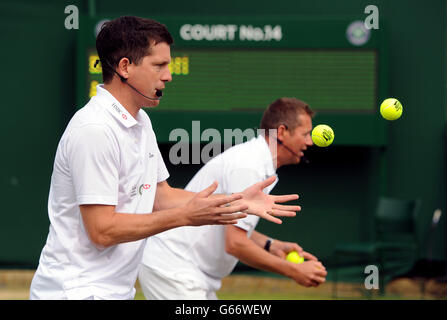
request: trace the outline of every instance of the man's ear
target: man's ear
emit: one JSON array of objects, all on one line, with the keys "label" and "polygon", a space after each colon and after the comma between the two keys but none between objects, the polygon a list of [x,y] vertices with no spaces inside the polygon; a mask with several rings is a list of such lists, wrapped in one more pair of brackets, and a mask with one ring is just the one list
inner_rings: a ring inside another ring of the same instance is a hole
[{"label": "man's ear", "polygon": [[122,57],[118,64],[118,72],[123,78],[128,79],[129,75],[129,67],[131,63],[130,59],[126,57]]},{"label": "man's ear", "polygon": [[281,141],[283,141],[284,136],[287,130],[286,126],[282,124],[277,128],[277,138]]}]

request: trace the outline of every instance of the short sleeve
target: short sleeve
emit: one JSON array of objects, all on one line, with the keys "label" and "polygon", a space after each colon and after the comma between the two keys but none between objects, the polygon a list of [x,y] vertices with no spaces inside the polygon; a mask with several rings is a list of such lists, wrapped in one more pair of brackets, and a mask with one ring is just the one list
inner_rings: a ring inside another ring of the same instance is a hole
[{"label": "short sleeve", "polygon": [[167,169],[160,151],[158,147],[156,136],[154,131],[153,130],[152,124],[150,118],[147,113],[141,110],[140,109],[140,113],[143,120],[147,125],[149,132],[149,137],[150,141],[154,144],[151,149],[151,150],[155,150],[156,148],[157,162],[157,183],[167,180],[169,177],[169,173]]},{"label": "short sleeve", "polygon": [[89,204],[117,205],[118,201],[119,179],[119,148],[112,135],[104,127],[94,124],[90,124],[74,129],[71,133],[68,139],[67,146],[67,154],[69,166],[78,205]]},{"label": "short sleeve", "polygon": [[157,183],[167,180],[169,177],[169,173],[167,169],[160,151],[157,145],[157,162],[158,160],[157,167],[158,168],[157,175]]}]

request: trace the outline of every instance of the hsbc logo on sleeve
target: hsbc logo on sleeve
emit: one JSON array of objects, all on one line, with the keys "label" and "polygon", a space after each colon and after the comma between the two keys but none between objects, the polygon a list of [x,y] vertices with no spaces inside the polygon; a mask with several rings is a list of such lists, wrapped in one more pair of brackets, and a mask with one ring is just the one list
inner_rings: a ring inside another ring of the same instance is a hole
[{"label": "hsbc logo on sleeve", "polygon": [[151,185],[149,184],[141,184],[139,188],[139,194],[142,195],[144,194],[142,193],[150,189]]},{"label": "hsbc logo on sleeve", "polygon": [[151,186],[150,184],[141,184],[138,188],[137,185],[134,185],[131,190],[130,195],[131,198],[135,197],[138,193],[141,197],[142,196],[144,192],[149,190]]}]

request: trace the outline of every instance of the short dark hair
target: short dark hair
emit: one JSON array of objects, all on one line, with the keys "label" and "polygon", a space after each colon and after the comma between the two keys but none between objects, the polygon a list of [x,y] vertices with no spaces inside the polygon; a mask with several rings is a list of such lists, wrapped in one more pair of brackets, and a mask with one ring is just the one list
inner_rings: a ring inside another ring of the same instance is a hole
[{"label": "short dark hair", "polygon": [[260,128],[265,130],[267,135],[269,129],[277,129],[281,125],[285,125],[288,129],[292,131],[300,125],[298,118],[299,114],[307,114],[311,117],[315,116],[314,115],[314,111],[310,109],[309,105],[307,103],[296,98],[283,97],[278,99],[271,103],[267,109],[264,113],[260,124]]},{"label": "short dark hair", "polygon": [[132,16],[123,16],[118,18],[104,23],[96,39],[96,47],[99,58],[103,66],[102,70],[104,83],[110,82],[113,77],[113,71],[110,67],[116,68],[120,60],[125,57],[129,58],[131,62],[138,65],[145,56],[150,55],[151,46],[160,43],[164,42],[171,46],[173,39],[166,26],[154,20]]}]

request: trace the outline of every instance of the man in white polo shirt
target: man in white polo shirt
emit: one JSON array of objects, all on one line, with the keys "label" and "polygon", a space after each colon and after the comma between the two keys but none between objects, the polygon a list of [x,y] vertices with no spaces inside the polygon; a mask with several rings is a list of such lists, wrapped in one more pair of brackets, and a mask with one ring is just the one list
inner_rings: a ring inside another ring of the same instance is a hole
[{"label": "man in white polo shirt", "polygon": [[169,175],[160,153],[149,117],[141,108],[157,106],[166,82],[172,81],[169,69],[171,36],[165,26],[155,21],[136,17],[122,17],[105,23],[97,38],[97,50],[102,64],[104,84],[97,87],[97,95],[71,119],[58,145],[52,174],[48,206],[50,225],[47,241],[41,253],[39,264],[30,288],[30,299],[133,299],[135,292],[134,286],[146,238],[163,231],[181,226],[196,226],[208,224],[233,224],[248,213],[258,215],[274,221],[278,220],[273,215],[283,216],[294,215],[295,206],[281,206],[274,203],[297,199],[296,195],[277,197],[265,197],[261,190],[273,182],[273,177],[244,190],[240,194],[211,196],[218,184],[214,182],[196,193],[170,187],[166,181]]},{"label": "man in white polo shirt", "polygon": [[[209,225],[196,228],[186,227],[177,228],[151,237],[147,242],[139,275],[139,281],[147,299],[216,299],[216,291],[221,287],[221,279],[230,274],[239,260],[255,268],[280,274],[289,277],[305,287],[317,286],[325,281],[327,273],[324,266],[311,254],[305,251],[296,243],[274,240],[254,230],[259,220],[258,216],[249,216],[230,226],[213,226]],[[191,180],[185,189],[192,191],[200,190],[212,181],[218,180],[219,184],[216,192],[229,194],[242,191],[248,186],[275,174],[276,169],[284,165],[299,163],[304,151],[312,144],[311,136],[313,111],[303,102],[294,98],[282,98],[273,102],[265,112],[262,119],[260,128],[264,130],[265,134],[233,147],[206,163]],[[301,264],[294,264],[284,259],[290,251],[298,251],[307,261]],[[276,182],[263,190],[269,194]]]}]

